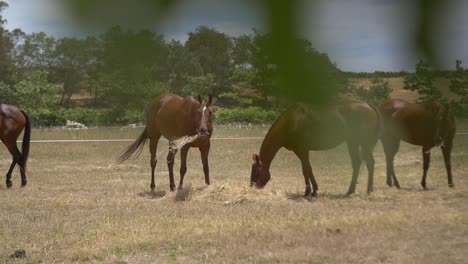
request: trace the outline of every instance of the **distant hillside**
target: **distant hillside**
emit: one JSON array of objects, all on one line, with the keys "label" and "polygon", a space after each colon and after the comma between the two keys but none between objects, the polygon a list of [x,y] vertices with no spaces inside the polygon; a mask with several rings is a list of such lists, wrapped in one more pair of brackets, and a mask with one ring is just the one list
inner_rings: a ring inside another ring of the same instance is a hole
[{"label": "distant hillside", "polygon": [[[399,98],[404,99],[410,101],[416,101],[419,97],[418,93],[403,89],[404,85],[404,77],[392,77],[390,78],[382,78],[388,81],[389,86],[392,90],[391,97],[394,98]],[[449,88],[450,82],[447,78],[438,78],[435,82],[435,86],[441,90],[442,94],[448,98],[453,100],[457,100],[458,96],[452,93]],[[371,78],[350,78],[350,84],[356,87],[363,87],[369,89],[372,84],[371,82]]]}]

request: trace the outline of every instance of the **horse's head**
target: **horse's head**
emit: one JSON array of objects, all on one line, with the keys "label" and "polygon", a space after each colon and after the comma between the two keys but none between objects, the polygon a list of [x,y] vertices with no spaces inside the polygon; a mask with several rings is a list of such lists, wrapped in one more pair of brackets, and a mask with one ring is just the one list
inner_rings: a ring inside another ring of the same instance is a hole
[{"label": "horse's head", "polygon": [[434,144],[438,146],[442,144],[447,136],[449,136],[450,132],[454,129],[454,125],[452,116],[449,103],[444,103],[446,104],[439,104],[437,108],[435,109],[434,118],[435,127],[434,140]]},{"label": "horse's head", "polygon": [[267,183],[270,180],[271,176],[268,168],[262,164],[260,158],[257,154],[253,154],[253,156],[254,164],[252,165],[251,176],[251,180],[250,178],[251,183],[251,187],[255,185],[258,188],[263,188]]},{"label": "horse's head", "polygon": [[208,101],[203,101],[199,94],[197,99],[199,103],[199,105],[196,110],[192,112],[192,117],[195,122],[195,127],[197,131],[200,136],[204,136],[211,135],[211,134],[213,130],[213,122],[212,101],[212,97],[210,94]]}]

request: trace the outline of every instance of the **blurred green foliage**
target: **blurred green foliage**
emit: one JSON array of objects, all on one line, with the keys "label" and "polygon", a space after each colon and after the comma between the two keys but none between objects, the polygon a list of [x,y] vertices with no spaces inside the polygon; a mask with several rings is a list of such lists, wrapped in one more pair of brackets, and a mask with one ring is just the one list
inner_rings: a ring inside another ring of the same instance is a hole
[{"label": "blurred green foliage", "polygon": [[[267,29],[261,32],[254,29],[252,33],[234,37],[202,25],[189,34],[186,43],[173,40],[168,42],[157,32],[146,30],[132,30],[132,28],[158,28],[158,24],[175,8],[184,2],[175,0],[141,0],[137,2],[126,0],[64,0],[60,3],[65,6],[78,26],[108,28],[102,34],[85,38],[55,38],[41,32],[27,34],[18,29],[9,31],[4,28],[6,22],[1,15],[8,5],[0,0],[0,100],[4,103],[14,104],[33,112],[33,116],[45,118],[50,125],[70,117],[88,124],[105,124],[142,120],[147,104],[154,96],[163,92],[171,92],[182,95],[213,95],[221,100],[231,100],[246,109],[220,109],[218,122],[265,122],[274,116],[276,112],[260,109],[255,105],[275,109],[296,102],[319,104],[330,103],[346,91],[348,78],[374,78],[371,89],[356,89],[352,92],[365,101],[377,104],[389,95],[388,83],[380,78],[404,76],[407,89],[418,91],[424,100],[442,99],[442,95],[434,86],[434,78],[443,73],[437,70],[439,54],[433,42],[435,29],[440,23],[439,9],[446,3],[439,0],[415,0],[414,16],[419,18],[413,42],[415,48],[410,53],[425,59],[416,66],[415,73],[398,72],[392,73],[346,73],[339,70],[330,60],[328,55],[315,50],[311,42],[298,36],[302,21],[301,1],[260,0],[255,2],[261,7]],[[444,78],[450,78],[452,91],[462,98],[458,104],[460,108],[468,102],[466,69],[458,61],[456,73],[444,72]],[[93,100],[85,105],[94,109],[80,109],[71,98],[75,94],[88,94]],[[249,92],[248,98],[240,96],[240,90]]]}]

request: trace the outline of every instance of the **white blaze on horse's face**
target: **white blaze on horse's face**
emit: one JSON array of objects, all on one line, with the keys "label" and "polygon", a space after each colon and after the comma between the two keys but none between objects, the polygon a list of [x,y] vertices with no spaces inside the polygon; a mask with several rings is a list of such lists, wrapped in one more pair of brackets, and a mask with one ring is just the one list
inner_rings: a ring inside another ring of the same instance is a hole
[{"label": "white blaze on horse's face", "polygon": [[209,133],[207,124],[207,120],[206,113],[208,109],[206,106],[203,106],[201,113],[201,119],[199,133],[201,135],[208,135]]}]

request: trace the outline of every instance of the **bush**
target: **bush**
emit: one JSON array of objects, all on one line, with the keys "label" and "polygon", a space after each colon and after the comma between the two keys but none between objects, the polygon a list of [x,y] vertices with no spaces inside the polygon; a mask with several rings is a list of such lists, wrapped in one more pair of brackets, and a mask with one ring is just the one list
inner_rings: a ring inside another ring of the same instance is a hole
[{"label": "bush", "polygon": [[378,105],[390,97],[392,90],[389,86],[387,81],[383,79],[379,78],[374,78],[371,80],[372,84],[368,89],[361,87],[352,89],[352,93],[356,94],[360,99],[372,105]]},{"label": "bush", "polygon": [[74,109],[61,109],[55,110],[43,109],[31,110],[27,112],[30,117],[34,126],[44,127],[57,126],[61,126],[65,125],[67,120],[75,121],[86,125],[87,126],[98,126],[121,125],[132,123],[145,123],[145,113],[137,110],[122,110],[117,108],[111,109],[96,109],[76,108]]},{"label": "bush", "polygon": [[266,110],[259,107],[249,107],[244,109],[234,109],[216,108],[215,113],[215,124],[241,123],[262,124],[275,122],[274,121],[279,117],[279,112]]},{"label": "bush", "polygon": [[[67,120],[79,122],[87,126],[100,126],[123,125],[134,123],[146,123],[146,115],[144,111],[137,110],[113,108],[114,109],[96,109],[77,108],[73,109],[60,109],[56,110],[42,109],[30,110],[28,113],[34,126],[39,127],[65,126]],[[276,111],[266,110],[259,107],[250,107],[243,109],[237,109],[215,108],[215,124],[241,123],[260,124],[272,123],[276,120],[280,113]]]}]

